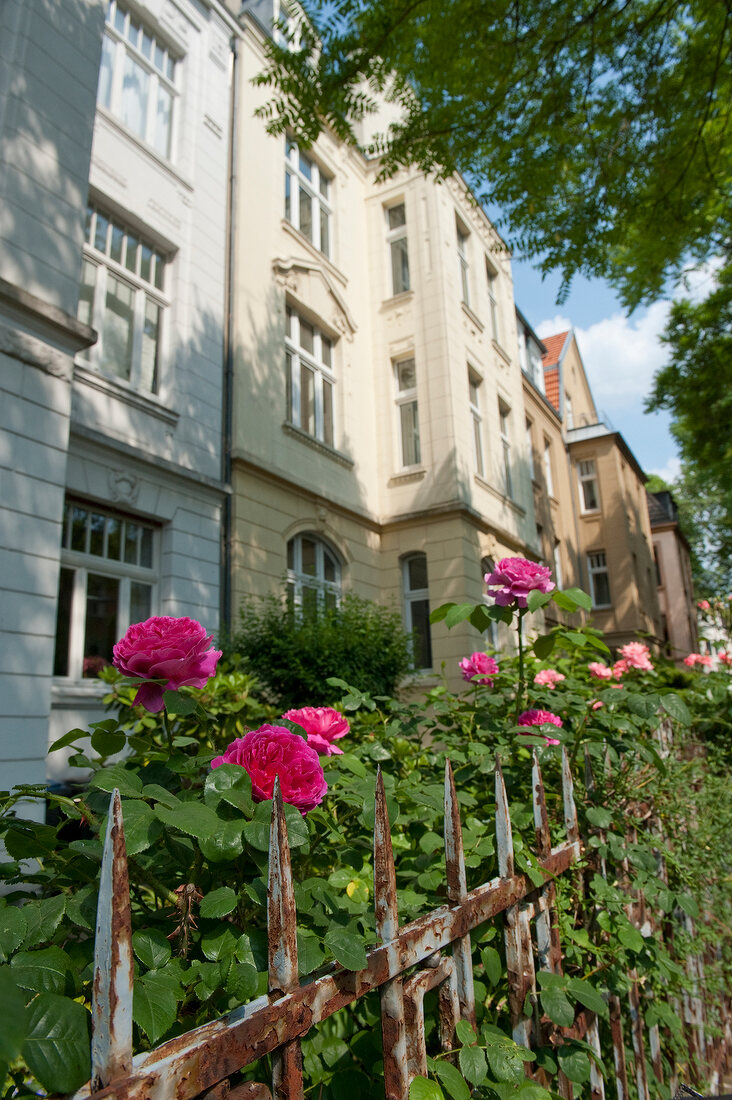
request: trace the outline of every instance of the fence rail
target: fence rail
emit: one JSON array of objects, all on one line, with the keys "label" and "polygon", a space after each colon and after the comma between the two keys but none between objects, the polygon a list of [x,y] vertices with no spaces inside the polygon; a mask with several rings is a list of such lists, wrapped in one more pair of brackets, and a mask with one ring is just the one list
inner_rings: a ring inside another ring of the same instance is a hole
[{"label": "fence rail", "polygon": [[[378,944],[367,955],[367,967],[355,973],[336,964],[301,984],[298,974],[295,897],[285,817],[279,783],[275,784],[270,835],[268,897],[268,993],[216,1020],[133,1057],[132,1008],[133,968],[130,898],[121,802],[118,790],[112,793],[104,850],[97,917],[92,1009],[92,1072],[90,1082],[75,1094],[75,1100],[185,1100],[202,1094],[209,1100],[303,1100],[302,1040],[314,1025],[375,990],[380,996],[386,1100],[407,1100],[411,1079],[427,1072],[423,999],[428,991],[438,989],[439,1040],[444,1051],[452,1049],[457,1020],[475,1021],[471,932],[486,921],[503,913],[510,1009],[514,1040],[528,1046],[561,1036],[584,1038],[599,1056],[600,1040],[597,1017],[586,1009],[578,1012],[572,1029],[560,1029],[538,1015],[537,971],[562,972],[562,954],[557,925],[555,880],[579,860],[581,849],[571,771],[562,748],[562,798],[566,840],[552,847],[544,786],[538,759],[534,752],[532,794],[536,840],[536,866],[545,878],[540,887],[516,870],[509,805],[499,760],[495,769],[497,877],[468,892],[458,800],[451,765],[445,762],[444,835],[448,903],[404,925],[399,923],[396,875],[382,773],[376,783],[374,841],[374,904]],[[618,998],[610,999],[610,1039],[613,1046],[618,1100],[629,1100],[622,1008]],[[649,1099],[637,982],[631,981],[630,1010],[639,1100]],[[272,1084],[229,1085],[229,1078],[265,1055],[272,1054]],[[605,1100],[603,1076],[592,1062],[591,1100]],[[572,1100],[572,1083],[559,1072],[559,1092]],[[654,1069],[660,1073],[660,1060],[652,1043]]]}]

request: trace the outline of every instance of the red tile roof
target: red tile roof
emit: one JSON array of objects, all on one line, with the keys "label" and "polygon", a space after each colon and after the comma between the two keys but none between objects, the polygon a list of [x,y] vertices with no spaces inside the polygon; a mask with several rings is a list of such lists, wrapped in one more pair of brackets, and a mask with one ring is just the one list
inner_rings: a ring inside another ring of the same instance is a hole
[{"label": "red tile roof", "polygon": [[556,366],[549,369],[545,369],[544,373],[545,391],[547,399],[559,413],[560,407],[559,380],[559,370]]},{"label": "red tile roof", "polygon": [[569,330],[547,337],[542,337],[542,341],[546,348],[546,351],[542,358],[542,362],[545,369],[554,366],[558,364],[559,357],[569,333]]}]

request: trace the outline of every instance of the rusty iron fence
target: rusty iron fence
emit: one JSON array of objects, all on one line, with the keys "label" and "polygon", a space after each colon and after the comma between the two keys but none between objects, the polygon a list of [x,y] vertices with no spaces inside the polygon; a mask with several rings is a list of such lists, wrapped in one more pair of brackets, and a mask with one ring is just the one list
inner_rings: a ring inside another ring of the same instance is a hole
[{"label": "rusty iron fence", "polygon": [[[132,1003],[133,965],[130,897],[121,803],[118,790],[111,797],[99,892],[92,999],[92,1076],[74,1100],[113,1098],[120,1100],[184,1100],[201,1095],[211,1100],[302,1100],[304,1093],[301,1042],[313,1026],[376,989],[380,996],[385,1100],[407,1100],[412,1078],[428,1073],[423,999],[429,990],[438,990],[439,1039],[443,1052],[452,1049],[458,1020],[475,1021],[471,932],[489,919],[501,917],[504,928],[509,999],[514,1039],[525,1047],[566,1037],[582,1038],[599,1057],[602,1044],[598,1017],[586,1008],[577,1011],[573,1028],[559,1028],[540,1015],[536,972],[562,973],[562,954],[557,921],[556,880],[580,860],[581,850],[571,771],[562,748],[562,798],[565,840],[552,847],[544,786],[536,752],[533,763],[533,808],[536,837],[536,866],[545,876],[540,887],[516,870],[509,805],[499,761],[495,765],[497,877],[468,892],[460,815],[450,762],[445,768],[444,815],[447,903],[409,923],[399,923],[395,867],[382,773],[376,783],[374,841],[374,903],[378,943],[367,955],[367,967],[355,973],[335,964],[303,983],[298,974],[294,886],[280,784],[275,785],[270,835],[268,895],[268,994],[149,1051],[133,1055]],[[628,1007],[611,997],[607,1043],[613,1046],[617,1100],[630,1100],[624,1030],[630,1021],[637,1100],[650,1100],[638,975],[631,975]],[[258,1083],[232,1084],[230,1079],[264,1055],[271,1055],[272,1087]],[[700,998],[691,996],[685,1010],[703,1043],[703,1010]],[[592,1058],[590,1100],[604,1100],[606,1082]],[[650,1032],[653,1073],[662,1082],[658,1028]],[[629,897],[628,914],[635,923],[645,918],[641,899]],[[573,1100],[573,1084],[559,1071],[558,1087],[562,1097]],[[589,787],[594,781],[588,763],[585,777]]]}]

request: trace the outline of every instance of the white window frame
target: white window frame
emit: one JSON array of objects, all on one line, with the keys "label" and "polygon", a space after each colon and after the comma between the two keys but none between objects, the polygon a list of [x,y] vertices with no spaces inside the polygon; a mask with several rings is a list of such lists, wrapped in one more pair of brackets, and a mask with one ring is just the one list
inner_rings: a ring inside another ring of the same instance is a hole
[{"label": "white window frame", "polygon": [[461,298],[462,303],[469,308],[471,303],[470,288],[469,238],[470,234],[456,215],[457,252],[460,278]]},{"label": "white window frame", "polygon": [[526,438],[528,462],[529,471],[532,481],[536,481],[536,474],[534,457],[533,434],[533,425],[531,420],[527,417],[525,421]]},{"label": "white window frame", "polygon": [[570,395],[565,391],[564,397],[565,405],[565,426],[567,430],[571,430],[574,426],[574,422],[572,402]]},{"label": "white window frame", "polygon": [[553,467],[552,458],[552,446],[550,441],[545,438],[543,448],[543,461],[544,475],[546,487],[546,491],[548,496],[554,497]]},{"label": "white window frame", "polygon": [[[590,590],[590,594],[592,598],[593,608],[599,609],[612,607],[612,596],[610,586],[606,555],[605,551],[596,551],[587,554],[587,564]],[[598,602],[596,596],[596,587],[595,576],[605,575],[607,583],[608,602],[602,603]]]},{"label": "white window frame", "polygon": [[410,563],[418,559],[424,559],[425,571],[427,573],[427,556],[422,552],[413,552],[402,558],[402,590],[404,609],[405,630],[412,636],[417,625],[414,610],[417,604],[427,603],[425,626],[429,663],[417,665],[415,655],[412,651],[412,667],[415,671],[432,672],[433,658],[431,632],[431,627],[429,621],[429,582],[427,574],[427,587],[412,589],[410,585]]},{"label": "white window frame", "polygon": [[475,370],[468,366],[468,390],[469,402],[472,424],[473,446],[473,460],[475,472],[479,477],[484,478],[485,474],[483,446],[483,430],[482,415],[480,405],[480,394],[482,379]]},{"label": "white window frame", "polygon": [[[310,153],[306,151],[288,134],[285,145],[285,219],[329,259],[332,252],[333,211],[331,201],[333,178]],[[301,214],[302,194],[310,208],[310,232],[302,225]]]},{"label": "white window frame", "polygon": [[[390,203],[384,210],[389,261],[389,276],[392,296],[409,292],[411,287],[406,211],[406,205],[404,199],[397,202]],[[401,275],[398,281],[395,277],[396,271],[395,263],[398,258],[401,262],[401,256],[406,256],[406,286],[398,285],[402,282]],[[391,227],[390,221],[391,213],[400,209],[404,211],[404,223]],[[406,242],[403,250],[400,246],[402,241]]]},{"label": "white window frame", "polygon": [[505,496],[513,500],[513,475],[511,455],[510,420],[511,409],[499,398],[499,416],[502,476]]},{"label": "white window frame", "polygon": [[298,52],[301,47],[302,18],[287,0],[275,0],[273,28],[273,39],[280,48],[293,52]]},{"label": "white window frame", "polygon": [[[297,614],[302,614],[304,605],[303,592],[307,590],[315,594],[315,606],[319,612],[338,607],[341,601],[342,591],[342,568],[339,556],[331,545],[309,530],[296,535],[287,542],[287,582],[289,599]],[[315,546],[315,574],[308,574],[303,571],[303,539],[309,540]],[[326,579],[326,569],[328,558],[333,564],[334,580]]]},{"label": "white window frame", "polygon": [[492,337],[495,342],[500,345],[501,341],[501,334],[500,313],[496,289],[498,276],[496,271],[492,267],[486,257],[486,277]]},{"label": "white window frame", "polygon": [[[578,485],[581,514],[593,514],[600,511],[600,498],[596,464],[594,458],[578,460],[577,465]],[[594,484],[595,505],[588,507],[586,503],[585,487]]]},{"label": "white window frame", "polygon": [[[421,466],[422,458],[416,378],[416,364],[413,356],[405,356],[393,361],[393,369],[396,394],[395,402],[397,421],[397,436],[399,443],[398,460],[399,468],[407,469]],[[401,368],[411,364],[414,374],[414,386],[403,386]],[[412,456],[414,461],[407,461]]]},{"label": "white window frame", "polygon": [[553,559],[554,581],[558,590],[561,590],[563,586],[563,573],[561,559],[561,541],[555,538],[553,548]]},{"label": "white window frame", "polygon": [[[131,587],[133,582],[150,588],[148,617],[157,613],[159,578],[159,532],[153,525],[134,516],[117,512],[85,502],[71,499],[66,502],[62,531],[61,570],[73,571],[71,586],[71,606],[68,627],[68,646],[66,657],[67,672],[53,675],[58,682],[66,682],[92,678],[84,676],[86,640],[87,595],[90,575],[115,579],[118,583],[117,608],[114,626],[114,642],[124,635],[131,622]],[[149,533],[150,565],[142,564],[142,533],[137,542],[135,563],[108,556],[111,521],[120,525],[120,557],[125,556],[125,534],[129,527]],[[80,511],[86,512],[84,550],[72,549],[72,532],[75,516]],[[103,521],[102,554],[91,553],[93,517],[96,522]],[[58,645],[60,627],[57,621],[56,641]],[[54,671],[56,666],[58,654],[54,653]],[[107,664],[112,662],[112,655],[110,651]]]},{"label": "white window frame", "polygon": [[[165,323],[170,300],[163,291],[169,276],[170,263],[152,241],[125,224],[124,220],[106,213],[95,204],[89,204],[87,211],[86,236],[83,252],[78,317],[96,329],[99,335],[97,342],[77,356],[77,361],[87,364],[104,375],[127,384],[138,392],[159,393],[164,370]],[[107,297],[114,279],[133,294],[132,315],[132,344],[130,352],[129,375],[125,369],[116,369],[107,354],[112,338],[113,321],[107,316]],[[144,340],[148,330],[148,306],[157,310],[157,332],[152,377],[146,380],[145,347]],[[150,265],[150,279],[142,276],[143,265]],[[134,267],[127,268],[128,258],[134,258]],[[119,251],[119,261],[112,258],[112,251]]]},{"label": "white window frame", "polygon": [[[180,68],[180,60],[151,28],[116,0],[108,0],[97,99],[98,104],[107,110],[136,137],[154,149],[164,159],[171,160],[174,147],[179,90],[176,85],[176,75]],[[126,119],[125,80],[128,60],[145,73],[148,83],[144,120],[141,127],[132,127]],[[169,96],[169,115],[162,141],[157,129],[161,96]],[[109,70],[111,75],[106,88],[102,87]]]},{"label": "white window frame", "polygon": [[[301,316],[295,307],[288,305],[286,309],[286,329],[285,333],[287,404],[287,420],[306,434],[328,446],[335,447],[336,431],[335,399],[336,395],[335,354],[335,342],[310,320]],[[313,377],[314,411],[312,432],[303,421],[302,384],[302,371],[310,371]],[[313,329],[313,352],[301,345],[301,327],[302,323]],[[326,349],[329,349],[330,365],[327,361]],[[330,391],[330,408],[326,397]]]}]

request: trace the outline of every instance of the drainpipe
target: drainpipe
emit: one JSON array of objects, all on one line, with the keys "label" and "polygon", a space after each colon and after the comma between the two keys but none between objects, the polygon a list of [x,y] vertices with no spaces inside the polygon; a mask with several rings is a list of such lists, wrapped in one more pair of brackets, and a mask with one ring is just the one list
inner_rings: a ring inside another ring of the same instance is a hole
[{"label": "drainpipe", "polygon": [[223,352],[222,449],[222,480],[226,489],[223,506],[221,537],[221,580],[220,633],[228,633],[231,625],[232,607],[232,498],[231,494],[233,401],[233,310],[235,247],[237,163],[238,83],[238,42],[235,34],[230,41],[232,56],[232,85],[230,109],[229,148],[229,176],[228,181],[224,347]]}]

